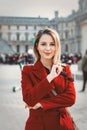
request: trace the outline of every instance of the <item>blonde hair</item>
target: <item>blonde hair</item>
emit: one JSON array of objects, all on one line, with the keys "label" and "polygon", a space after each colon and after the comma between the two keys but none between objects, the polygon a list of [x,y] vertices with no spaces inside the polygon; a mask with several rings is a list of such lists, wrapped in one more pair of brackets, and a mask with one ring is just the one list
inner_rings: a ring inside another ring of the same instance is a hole
[{"label": "blonde hair", "polygon": [[55,55],[53,59],[53,64],[57,64],[60,63],[61,49],[59,36],[57,32],[56,31],[56,30],[49,28],[42,30],[39,31],[35,38],[34,48],[32,49],[34,49],[34,53],[36,57],[36,60],[39,61],[40,59],[40,55],[38,51],[37,46],[41,37],[43,34],[47,34],[51,36],[54,41],[56,47],[56,51]]}]

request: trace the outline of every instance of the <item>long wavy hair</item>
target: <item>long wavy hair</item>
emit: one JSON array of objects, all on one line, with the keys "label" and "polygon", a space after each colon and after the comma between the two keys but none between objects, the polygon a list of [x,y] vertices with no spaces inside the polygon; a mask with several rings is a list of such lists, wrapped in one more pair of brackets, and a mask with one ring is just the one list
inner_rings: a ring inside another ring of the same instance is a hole
[{"label": "long wavy hair", "polygon": [[34,47],[33,50],[34,48],[34,53],[36,57],[36,60],[39,61],[40,59],[40,55],[37,48],[39,41],[43,34],[47,34],[51,36],[54,42],[56,47],[56,51],[54,56],[53,59],[53,64],[57,64],[60,63],[61,49],[59,36],[56,30],[49,28],[41,30],[40,30],[36,36],[35,39]]}]

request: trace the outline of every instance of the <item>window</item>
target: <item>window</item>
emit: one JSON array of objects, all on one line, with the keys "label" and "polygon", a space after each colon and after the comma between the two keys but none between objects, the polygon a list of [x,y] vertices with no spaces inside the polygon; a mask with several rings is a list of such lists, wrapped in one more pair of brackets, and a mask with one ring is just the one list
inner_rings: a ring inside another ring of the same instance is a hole
[{"label": "window", "polygon": [[68,36],[68,31],[66,31],[65,33],[65,37],[67,40]]},{"label": "window", "polygon": [[26,35],[24,34],[20,34],[20,41],[25,41],[26,39]]},{"label": "window", "polygon": [[19,33],[17,33],[17,41],[19,41]]},{"label": "window", "polygon": [[66,43],[65,48],[65,52],[68,52],[68,45]]},{"label": "window", "polygon": [[26,45],[25,48],[25,52],[28,52],[28,45]]},{"label": "window", "polygon": [[21,52],[20,51],[20,47],[21,46],[17,45],[17,53]]},{"label": "window", "polygon": [[16,41],[17,39],[17,38],[16,34],[11,34],[10,36],[9,34],[9,39],[12,41]]},{"label": "window", "polygon": [[36,24],[34,27],[34,30],[36,30]]}]

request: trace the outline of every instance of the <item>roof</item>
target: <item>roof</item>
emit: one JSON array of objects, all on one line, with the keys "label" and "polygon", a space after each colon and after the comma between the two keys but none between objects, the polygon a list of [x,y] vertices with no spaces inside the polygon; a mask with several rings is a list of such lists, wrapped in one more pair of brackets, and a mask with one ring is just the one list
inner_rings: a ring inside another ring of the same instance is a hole
[{"label": "roof", "polygon": [[27,24],[25,25],[32,24],[45,24],[45,25],[49,23],[49,19],[48,18],[34,17],[20,17],[6,16],[0,16],[0,23],[3,24],[1,23],[6,24]]}]

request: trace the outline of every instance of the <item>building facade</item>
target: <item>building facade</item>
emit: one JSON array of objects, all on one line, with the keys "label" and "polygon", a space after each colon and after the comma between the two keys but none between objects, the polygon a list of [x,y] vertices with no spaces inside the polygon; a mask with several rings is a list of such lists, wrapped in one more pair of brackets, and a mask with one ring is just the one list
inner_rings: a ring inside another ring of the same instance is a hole
[{"label": "building facade", "polygon": [[49,27],[57,30],[60,36],[60,38],[62,49],[62,53],[75,53],[80,52],[83,54],[87,48],[86,38],[87,32],[87,0],[79,0],[79,9],[76,11],[73,10],[72,12],[73,13],[68,16],[64,18],[65,17],[59,17],[58,11],[55,11],[55,16],[53,19],[49,20],[48,18],[34,17],[9,17],[1,16],[0,19],[0,38],[6,41],[9,46],[11,46],[15,53],[24,53],[26,52],[33,47],[33,43],[34,37],[39,30],[42,29]]}]

